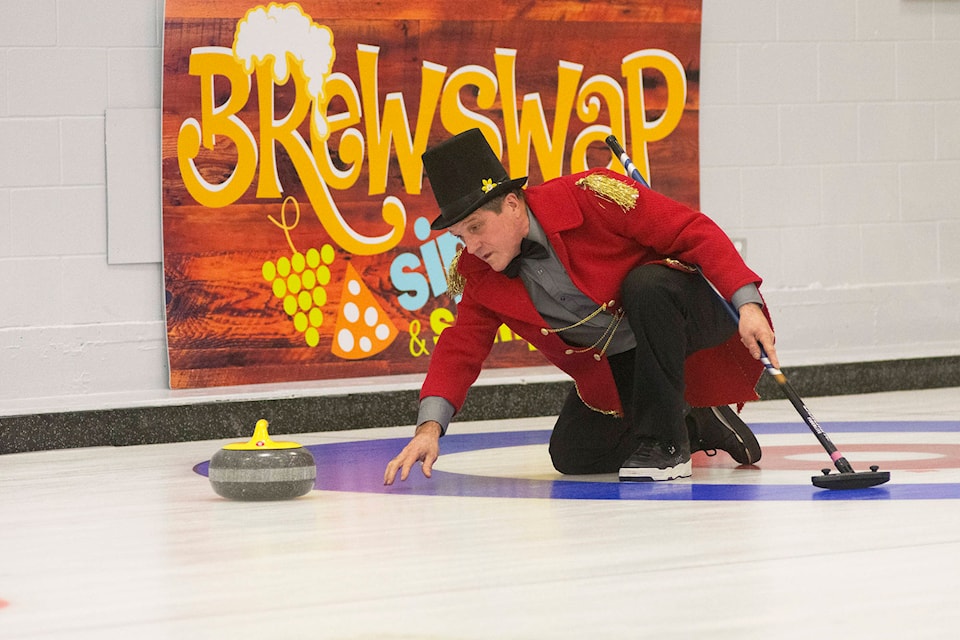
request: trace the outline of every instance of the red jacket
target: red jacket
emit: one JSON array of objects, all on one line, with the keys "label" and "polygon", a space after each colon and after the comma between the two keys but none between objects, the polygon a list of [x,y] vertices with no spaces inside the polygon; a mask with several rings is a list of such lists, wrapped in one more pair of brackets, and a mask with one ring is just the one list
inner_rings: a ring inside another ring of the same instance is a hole
[{"label": "red jacket", "polygon": [[[668,257],[701,267],[707,277],[728,300],[737,289],[749,283],[761,283],[761,279],[746,266],[724,232],[710,218],[654,191],[640,187],[635,207],[626,210],[576,182],[589,173],[601,173],[636,188],[636,184],[619,174],[603,169],[555,179],[525,191],[527,202],[576,287],[598,304],[613,302],[611,312],[621,307],[620,286],[627,273],[639,265],[662,262]],[[567,355],[568,345],[556,334],[543,335],[540,329],[547,326],[533,305],[520,278],[511,279],[493,270],[480,259],[463,251],[457,267],[465,282],[462,299],[458,306],[456,323],[440,334],[420,396],[439,396],[448,400],[459,411],[492,346],[498,326],[505,324],[537,348],[548,360],[573,378],[583,403],[601,412],[622,414],[621,404],[607,359],[595,360],[595,350]],[[693,406],[712,406],[758,399],[754,389],[764,365],[753,359],[736,334],[725,344],[690,355],[685,364],[686,400]]]}]

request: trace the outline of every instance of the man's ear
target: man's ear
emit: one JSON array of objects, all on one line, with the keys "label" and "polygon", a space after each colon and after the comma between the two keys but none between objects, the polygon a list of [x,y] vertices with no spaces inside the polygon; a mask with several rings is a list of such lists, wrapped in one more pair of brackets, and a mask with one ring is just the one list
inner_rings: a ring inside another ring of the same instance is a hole
[{"label": "man's ear", "polygon": [[504,198],[503,202],[505,207],[510,207],[510,211],[523,210],[523,204],[519,197],[513,192],[509,192]]}]

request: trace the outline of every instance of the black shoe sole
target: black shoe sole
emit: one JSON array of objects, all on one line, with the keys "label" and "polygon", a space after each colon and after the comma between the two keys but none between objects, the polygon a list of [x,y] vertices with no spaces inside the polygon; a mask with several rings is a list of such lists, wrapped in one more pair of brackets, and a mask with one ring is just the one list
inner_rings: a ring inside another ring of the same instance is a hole
[{"label": "black shoe sole", "polygon": [[730,407],[725,406],[711,407],[712,413],[728,432],[735,436],[737,440],[742,446],[743,455],[734,455],[735,452],[727,451],[735,461],[741,464],[754,464],[759,461],[762,455],[762,450],[755,436],[749,428]]}]

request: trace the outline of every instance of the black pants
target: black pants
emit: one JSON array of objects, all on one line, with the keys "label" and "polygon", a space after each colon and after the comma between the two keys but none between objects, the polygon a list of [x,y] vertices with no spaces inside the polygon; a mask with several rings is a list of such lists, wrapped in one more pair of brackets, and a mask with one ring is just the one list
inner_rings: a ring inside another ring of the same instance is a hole
[{"label": "black pants", "polygon": [[621,286],[621,294],[628,323],[636,337],[637,347],[633,350],[608,357],[624,411],[622,418],[593,411],[582,402],[573,388],[568,396],[552,432],[549,449],[555,468],[565,474],[611,473],[618,470],[621,464],[637,447],[641,438],[652,438],[687,446],[689,438],[684,418],[689,408],[684,399],[684,361],[691,352],[722,344],[738,329],[714,293],[700,276],[659,265],[647,265],[636,268],[628,274]]}]

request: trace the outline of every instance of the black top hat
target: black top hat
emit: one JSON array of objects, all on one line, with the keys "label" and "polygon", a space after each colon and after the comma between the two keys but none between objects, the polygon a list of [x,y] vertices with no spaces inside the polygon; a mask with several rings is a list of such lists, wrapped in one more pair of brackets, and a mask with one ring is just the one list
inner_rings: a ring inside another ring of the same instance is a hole
[{"label": "black top hat", "polygon": [[459,134],[422,154],[423,165],[431,184],[434,195],[441,212],[431,225],[434,230],[444,229],[460,221],[488,201],[524,185],[527,177],[511,179],[479,129],[475,128]]}]

